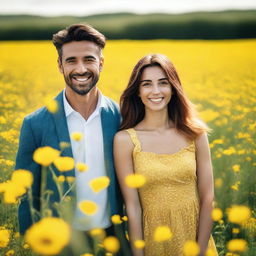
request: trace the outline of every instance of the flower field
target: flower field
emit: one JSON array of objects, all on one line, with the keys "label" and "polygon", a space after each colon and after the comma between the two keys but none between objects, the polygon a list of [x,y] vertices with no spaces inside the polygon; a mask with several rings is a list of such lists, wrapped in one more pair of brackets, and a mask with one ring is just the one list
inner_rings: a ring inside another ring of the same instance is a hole
[{"label": "flower field", "polygon": [[[251,256],[256,255],[256,121],[256,40],[208,41],[175,41],[167,40],[145,41],[122,41],[108,41],[104,52],[105,62],[99,83],[99,87],[104,94],[118,101],[121,93],[127,85],[132,68],[141,57],[149,53],[161,53],[166,55],[172,60],[178,71],[184,88],[189,97],[196,106],[203,120],[213,129],[209,136],[214,173],[215,191],[215,209],[212,215],[214,222],[213,234],[220,256],[231,256],[242,255]],[[6,181],[11,179],[11,184],[16,179],[12,174],[14,165],[20,127],[23,119],[27,114],[44,105],[49,98],[53,98],[64,86],[64,81],[57,68],[57,54],[51,42],[47,41],[27,42],[0,42],[0,165],[0,235],[0,255],[35,255],[30,248],[34,248],[30,238],[25,241],[18,233],[17,212],[18,201],[10,199],[12,195],[6,196]],[[102,242],[103,246],[112,255],[116,242],[112,236]],[[103,183],[106,188],[108,181],[102,180],[91,186],[101,187]],[[118,226],[125,218],[115,221],[116,217],[111,220]],[[56,223],[61,220],[54,220],[57,225],[65,225],[65,233],[69,232],[64,223]],[[43,255],[57,255],[45,250]],[[143,249],[143,241],[136,241]],[[191,252],[193,245],[186,250]],[[196,256],[196,253],[187,255]],[[23,187],[29,187],[27,183]]]}]

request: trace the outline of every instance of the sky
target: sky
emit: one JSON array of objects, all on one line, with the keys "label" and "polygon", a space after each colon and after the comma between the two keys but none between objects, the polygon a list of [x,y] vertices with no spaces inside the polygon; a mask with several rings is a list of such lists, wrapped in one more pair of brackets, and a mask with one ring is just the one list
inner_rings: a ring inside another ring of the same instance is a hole
[{"label": "sky", "polygon": [[179,13],[195,11],[215,11],[231,9],[256,9],[256,0],[0,0],[0,14],[29,14],[49,16],[67,15],[82,16],[103,13],[125,12],[144,13],[160,12],[169,13]]}]

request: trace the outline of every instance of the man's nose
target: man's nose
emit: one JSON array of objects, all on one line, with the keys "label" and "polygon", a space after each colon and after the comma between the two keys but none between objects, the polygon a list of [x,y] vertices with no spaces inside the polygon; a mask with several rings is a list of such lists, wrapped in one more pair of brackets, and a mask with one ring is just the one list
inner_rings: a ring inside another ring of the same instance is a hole
[{"label": "man's nose", "polygon": [[76,72],[80,74],[82,74],[86,72],[87,72],[87,68],[85,64],[83,63],[78,63],[76,67]]}]

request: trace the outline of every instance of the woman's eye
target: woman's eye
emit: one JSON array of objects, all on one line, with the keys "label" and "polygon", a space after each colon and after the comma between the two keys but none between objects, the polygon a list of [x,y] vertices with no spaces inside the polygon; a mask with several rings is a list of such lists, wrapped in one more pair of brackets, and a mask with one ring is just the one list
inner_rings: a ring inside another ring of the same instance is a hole
[{"label": "woman's eye", "polygon": [[141,85],[144,87],[146,87],[152,85],[149,83],[145,83]]}]

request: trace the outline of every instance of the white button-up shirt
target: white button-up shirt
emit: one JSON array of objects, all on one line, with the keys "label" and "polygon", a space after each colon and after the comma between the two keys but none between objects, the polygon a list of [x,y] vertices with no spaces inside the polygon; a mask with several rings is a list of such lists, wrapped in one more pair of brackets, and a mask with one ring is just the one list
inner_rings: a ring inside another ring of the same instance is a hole
[{"label": "white button-up shirt", "polygon": [[75,170],[77,203],[86,200],[90,200],[94,202],[98,205],[98,210],[96,214],[92,216],[88,216],[81,212],[79,208],[76,207],[73,224],[74,229],[86,231],[95,228],[106,228],[111,225],[110,218],[110,214],[107,189],[105,189],[97,193],[93,192],[89,186],[89,181],[95,178],[107,175],[104,160],[104,149],[102,129],[101,118],[100,112],[105,103],[103,95],[99,92],[98,102],[96,108],[93,113],[89,117],[87,121],[77,112],[71,107],[66,98],[64,89],[63,98],[65,111],[69,133],[70,135],[74,132],[79,132],[83,134],[83,139],[77,142],[71,139],[71,146],[75,163],[80,162],[86,163],[89,166],[88,171],[82,172]]}]

